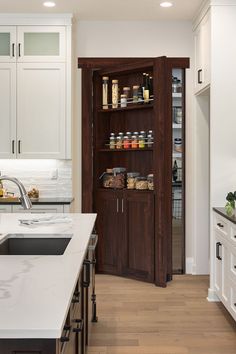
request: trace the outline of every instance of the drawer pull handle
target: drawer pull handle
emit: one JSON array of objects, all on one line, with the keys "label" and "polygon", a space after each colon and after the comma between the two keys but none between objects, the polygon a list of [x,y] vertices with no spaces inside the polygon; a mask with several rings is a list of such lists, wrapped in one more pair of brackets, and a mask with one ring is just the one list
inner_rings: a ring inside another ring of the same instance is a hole
[{"label": "drawer pull handle", "polygon": [[82,332],[84,324],[84,323],[83,319],[75,319],[74,322],[77,323],[77,327],[73,328],[73,332],[78,333]]},{"label": "drawer pull handle", "polygon": [[62,343],[67,342],[70,340],[69,337],[61,337],[60,340]]},{"label": "drawer pull handle", "polygon": [[236,239],[236,235],[234,235],[235,240]]},{"label": "drawer pull handle", "polygon": [[217,223],[217,227],[218,225],[221,229],[222,227],[223,229],[224,225],[220,223]]},{"label": "drawer pull handle", "polygon": [[219,252],[219,248],[223,245],[219,242],[217,242],[216,245],[216,257],[218,260],[222,260],[222,257],[221,259]]},{"label": "drawer pull handle", "polygon": [[235,308],[236,307],[236,303],[234,303]]},{"label": "drawer pull handle", "polygon": [[234,269],[236,269],[236,265],[234,265]]}]

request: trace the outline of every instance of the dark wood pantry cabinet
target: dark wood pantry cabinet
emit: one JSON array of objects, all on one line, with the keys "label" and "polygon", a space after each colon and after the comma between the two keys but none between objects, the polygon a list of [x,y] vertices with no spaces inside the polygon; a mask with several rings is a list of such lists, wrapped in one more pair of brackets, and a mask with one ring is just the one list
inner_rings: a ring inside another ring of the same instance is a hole
[{"label": "dark wood pantry cabinet", "polygon": [[[101,273],[112,274],[154,283],[159,286],[166,286],[166,282],[172,278],[172,176],[173,160],[172,156],[173,142],[172,129],[173,125],[172,106],[172,81],[173,69],[180,69],[183,74],[181,97],[185,97],[185,69],[189,67],[189,58],[81,58],[77,61],[82,71],[82,212],[98,212],[96,228],[99,235],[97,257],[97,271]],[[106,170],[123,166],[127,172],[139,172],[141,176],[154,175],[154,190],[130,190],[126,188],[120,189],[105,188],[100,177]],[[119,89],[141,84],[144,72],[153,78],[153,99],[141,104],[131,102],[124,108],[119,103],[117,108],[112,108],[112,80],[118,80]],[[154,141],[153,146],[124,149],[109,149],[109,133],[150,131],[154,133]],[[102,106],[102,84],[103,77],[108,77],[108,110]],[[182,111],[183,121],[185,114],[185,108],[183,104]]]}]

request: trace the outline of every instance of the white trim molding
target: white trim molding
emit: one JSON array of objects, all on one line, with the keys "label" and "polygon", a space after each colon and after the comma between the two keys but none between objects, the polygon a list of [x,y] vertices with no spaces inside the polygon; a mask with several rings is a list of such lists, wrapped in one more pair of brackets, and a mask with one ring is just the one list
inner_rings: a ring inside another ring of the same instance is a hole
[{"label": "white trim molding", "polygon": [[23,14],[4,13],[0,14],[0,25],[16,26],[29,25],[33,25],[37,26],[42,25],[63,26],[68,26],[72,25],[72,21],[73,15],[71,14],[41,14],[43,13],[33,14],[29,13],[27,14]]},{"label": "white trim molding", "polygon": [[220,302],[220,300],[216,294],[214,290],[215,289],[210,288],[208,289],[208,293],[207,300],[210,302]]}]

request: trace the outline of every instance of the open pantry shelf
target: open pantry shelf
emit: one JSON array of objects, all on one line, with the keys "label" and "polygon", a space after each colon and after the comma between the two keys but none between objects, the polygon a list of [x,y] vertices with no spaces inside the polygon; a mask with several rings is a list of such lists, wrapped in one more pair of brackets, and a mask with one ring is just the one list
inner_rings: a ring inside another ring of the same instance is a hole
[{"label": "open pantry shelf", "polygon": [[113,153],[120,152],[140,152],[149,151],[153,151],[153,148],[148,148],[132,149],[133,148],[125,149],[114,149],[105,148],[98,150],[101,152],[109,152]]},{"label": "open pantry shelf", "polygon": [[100,109],[99,108],[98,113],[106,113],[117,112],[128,111],[135,110],[152,109],[153,107],[153,103],[148,103],[150,104],[131,105],[124,108],[118,107],[120,108],[116,108]]}]

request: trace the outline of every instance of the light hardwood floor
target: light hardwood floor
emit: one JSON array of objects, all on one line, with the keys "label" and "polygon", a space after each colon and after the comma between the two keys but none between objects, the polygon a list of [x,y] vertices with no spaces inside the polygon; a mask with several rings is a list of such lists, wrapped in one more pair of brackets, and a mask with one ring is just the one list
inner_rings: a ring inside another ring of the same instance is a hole
[{"label": "light hardwood floor", "polygon": [[176,276],[166,289],[158,288],[153,285],[117,277],[102,275],[96,275],[98,312],[99,322],[92,325],[92,332],[88,354],[236,354],[236,324],[220,303],[210,303],[206,300],[208,284],[208,277],[202,276]]}]

